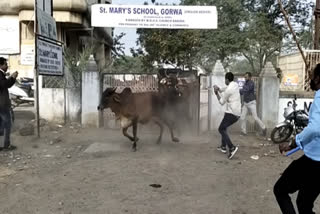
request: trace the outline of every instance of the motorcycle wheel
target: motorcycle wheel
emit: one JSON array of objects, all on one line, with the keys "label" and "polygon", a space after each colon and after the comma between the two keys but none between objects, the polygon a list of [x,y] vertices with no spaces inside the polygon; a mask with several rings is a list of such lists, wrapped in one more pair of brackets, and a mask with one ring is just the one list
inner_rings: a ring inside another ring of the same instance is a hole
[{"label": "motorcycle wheel", "polygon": [[283,125],[279,127],[276,127],[272,130],[271,135],[271,139],[275,144],[279,144],[284,142],[292,135],[293,129],[290,125]]}]

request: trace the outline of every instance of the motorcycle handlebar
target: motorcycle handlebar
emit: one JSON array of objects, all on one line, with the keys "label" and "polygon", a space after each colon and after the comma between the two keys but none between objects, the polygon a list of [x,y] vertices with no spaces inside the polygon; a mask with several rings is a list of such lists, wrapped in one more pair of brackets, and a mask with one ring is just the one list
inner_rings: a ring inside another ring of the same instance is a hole
[{"label": "motorcycle handlebar", "polygon": [[294,93],[293,106],[294,111],[295,110],[297,105],[296,103],[297,97],[296,93],[295,95]]}]

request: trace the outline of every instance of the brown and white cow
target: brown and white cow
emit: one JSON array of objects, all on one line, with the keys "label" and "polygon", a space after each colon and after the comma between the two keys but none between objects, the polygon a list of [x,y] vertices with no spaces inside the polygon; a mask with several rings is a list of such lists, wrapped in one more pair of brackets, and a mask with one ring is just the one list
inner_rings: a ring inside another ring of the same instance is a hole
[{"label": "brown and white cow", "polygon": [[[133,151],[136,151],[136,144],[138,140],[137,133],[137,127],[138,123],[144,124],[152,121],[159,125],[160,129],[160,134],[157,140],[157,143],[161,143],[164,125],[165,124],[169,128],[171,135],[171,139],[175,142],[179,142],[178,138],[174,136],[172,123],[168,120],[166,116],[164,111],[166,103],[163,98],[158,92],[152,92],[132,93],[131,88],[125,88],[121,93],[117,93],[115,88],[108,88],[103,92],[98,109],[101,111],[106,108],[110,108],[112,112],[114,112],[117,118],[120,122],[124,136],[128,137],[133,143],[132,147]],[[132,126],[133,128],[133,136],[131,136],[127,133],[127,129]]]}]

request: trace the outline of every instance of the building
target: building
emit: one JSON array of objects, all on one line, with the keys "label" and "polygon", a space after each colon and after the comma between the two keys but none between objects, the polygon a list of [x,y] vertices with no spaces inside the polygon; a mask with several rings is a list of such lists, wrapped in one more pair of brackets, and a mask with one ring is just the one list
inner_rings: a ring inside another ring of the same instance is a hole
[{"label": "building", "polygon": [[310,91],[309,85],[310,79],[310,75],[316,64],[320,63],[320,52],[317,50],[303,50],[304,54],[306,58],[306,60],[310,67],[307,68],[300,52],[296,52],[279,56],[277,60],[277,67],[280,69],[281,75],[280,91],[303,92]]},{"label": "building", "polygon": [[[53,0],[53,16],[56,21],[57,29],[57,40],[64,42],[64,48],[68,48],[75,52],[82,51],[85,45],[92,41],[96,45],[95,58],[99,66],[103,68],[111,56],[111,49],[113,42],[111,35],[113,29],[109,28],[91,28],[91,12],[90,5],[98,3],[111,3],[111,0]],[[29,77],[33,77],[34,73],[33,69],[34,61],[34,43],[35,39],[34,34],[34,0],[15,0],[13,1],[0,1],[0,55],[8,58],[10,72],[11,71],[19,70],[19,76]]]}]

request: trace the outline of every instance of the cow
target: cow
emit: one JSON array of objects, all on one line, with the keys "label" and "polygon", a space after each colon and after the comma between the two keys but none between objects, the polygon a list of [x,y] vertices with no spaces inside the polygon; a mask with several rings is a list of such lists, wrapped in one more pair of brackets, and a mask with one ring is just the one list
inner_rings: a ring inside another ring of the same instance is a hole
[{"label": "cow", "polygon": [[[179,142],[178,138],[174,136],[172,122],[165,115],[165,109],[166,102],[164,102],[163,97],[157,92],[152,92],[132,93],[131,88],[125,88],[121,93],[117,93],[115,88],[107,88],[102,94],[98,110],[102,111],[109,107],[119,121],[122,128],[123,135],[133,142],[132,146],[132,150],[136,152],[137,143],[138,139],[137,134],[137,129],[138,123],[145,124],[151,121],[157,124],[160,128],[160,134],[157,140],[158,145],[161,141],[163,132],[164,124],[169,128],[171,136],[172,141]],[[132,126],[133,128],[133,136],[130,136],[127,132],[128,128]]]},{"label": "cow", "polygon": [[189,109],[190,105],[190,98],[192,93],[195,89],[195,87],[192,83],[188,83],[184,78],[179,78],[179,71],[175,74],[171,73],[169,74],[168,75],[166,71],[164,71],[164,76],[159,78],[158,86],[159,90],[159,93],[164,95],[165,99],[168,103],[167,107],[168,106],[171,106],[171,110],[172,108],[177,114],[177,119],[181,120],[185,119],[186,121],[184,122],[189,122],[193,119],[190,115]]}]

